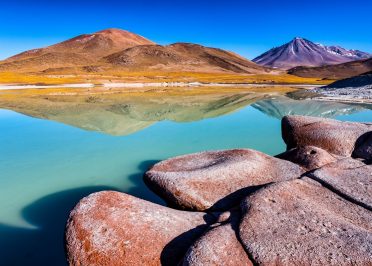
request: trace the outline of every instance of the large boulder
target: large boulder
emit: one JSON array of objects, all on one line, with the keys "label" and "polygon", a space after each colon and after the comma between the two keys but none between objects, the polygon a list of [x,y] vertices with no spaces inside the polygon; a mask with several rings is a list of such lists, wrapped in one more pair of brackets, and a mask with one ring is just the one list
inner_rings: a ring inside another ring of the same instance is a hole
[{"label": "large boulder", "polygon": [[239,232],[241,240],[254,262],[259,265],[371,265],[372,251],[372,213],[365,209],[342,198],[311,179],[305,178],[273,184],[264,188],[246,198],[242,203],[243,216],[241,222]]},{"label": "large boulder", "polygon": [[332,190],[334,190],[348,198],[352,201],[371,210],[372,212],[372,165],[365,165],[362,161],[349,158],[344,159],[323,167],[311,173],[311,177],[317,180]]},{"label": "large boulder", "polygon": [[290,161],[299,165],[300,165],[308,170],[312,170],[320,167],[327,164],[337,161],[341,157],[339,156],[333,155],[322,149],[314,146],[301,146],[289,150],[283,153],[276,156],[278,158]]},{"label": "large boulder", "polygon": [[145,201],[123,193],[108,191],[93,194],[81,200],[71,213],[68,222],[66,232],[66,243],[69,265],[95,265],[99,266],[106,265],[175,265],[180,262],[189,247],[207,228],[206,222],[209,218],[204,213],[179,211]]},{"label": "large boulder", "polygon": [[352,122],[343,122],[330,119],[300,116],[287,116],[282,119],[282,135],[283,139],[287,145],[287,149],[291,149],[300,146],[316,146],[336,155],[345,156],[351,156],[354,150],[357,141],[361,136],[370,131],[372,131],[372,125],[368,124]]},{"label": "large boulder", "polygon": [[203,210],[211,209],[218,210],[223,210],[231,207],[235,204],[239,204],[240,199],[245,195],[261,186],[269,183],[297,178],[304,172],[301,167],[290,162],[272,157],[257,151],[246,149],[234,149],[236,150],[215,151],[198,153],[172,158],[161,162],[152,167],[145,175],[144,179],[146,183],[151,189],[168,201],[168,203],[182,209]]},{"label": "large boulder", "polygon": [[239,220],[237,216],[235,216],[227,222],[212,228],[208,231],[193,244],[188,251],[184,259],[183,266],[226,266],[247,265],[245,266],[253,265],[243,247],[239,241],[236,232]]}]

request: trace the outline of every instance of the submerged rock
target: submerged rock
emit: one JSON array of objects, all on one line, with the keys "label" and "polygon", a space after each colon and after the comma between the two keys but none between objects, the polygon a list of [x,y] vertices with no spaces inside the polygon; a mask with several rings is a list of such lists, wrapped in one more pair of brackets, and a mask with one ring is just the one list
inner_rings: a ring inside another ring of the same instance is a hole
[{"label": "submerged rock", "polygon": [[351,200],[367,208],[372,211],[372,165],[366,165],[361,161],[349,158],[347,158],[320,168],[310,175],[325,185],[349,198]]},{"label": "submerged rock", "polygon": [[214,209],[222,210],[227,209],[238,203],[241,198],[258,187],[269,183],[297,178],[304,172],[301,167],[293,163],[275,158],[254,150],[244,149],[205,152],[182,156],[163,161],[155,165],[146,173],[144,178],[146,183],[157,193],[168,201],[172,205],[184,209],[201,210]]},{"label": "submerged rock", "polygon": [[244,245],[257,265],[370,265],[372,253],[372,212],[347,201],[310,179],[305,178],[296,180],[282,182],[268,186],[248,197],[242,203],[243,216],[240,225],[239,234]]},{"label": "submerged rock", "polygon": [[67,254],[70,265],[152,265],[175,265],[180,261],[190,245],[207,229],[206,221],[208,217],[204,213],[180,211],[171,209],[142,200],[123,193],[108,191],[93,194],[81,200],[71,213],[67,224],[66,237]]},{"label": "submerged rock", "polygon": [[283,139],[287,145],[287,149],[291,149],[300,146],[316,146],[336,155],[345,156],[351,156],[355,147],[356,141],[364,134],[372,130],[372,125],[370,124],[357,123],[353,122],[343,122],[329,119],[299,116],[287,116],[282,119],[282,135]]},{"label": "submerged rock", "polygon": [[314,146],[302,146],[304,147],[299,147],[291,149],[283,153],[276,156],[278,158],[290,161],[299,165],[300,165],[308,170],[312,170],[320,167],[327,164],[337,161],[340,156],[333,155],[322,149]]}]

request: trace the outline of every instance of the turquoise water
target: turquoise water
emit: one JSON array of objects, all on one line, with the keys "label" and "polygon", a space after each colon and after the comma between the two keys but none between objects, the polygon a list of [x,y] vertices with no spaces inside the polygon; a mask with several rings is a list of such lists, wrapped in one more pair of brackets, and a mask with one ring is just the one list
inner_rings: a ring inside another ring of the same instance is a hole
[{"label": "turquoise water", "polygon": [[92,130],[85,130],[78,127],[49,120],[38,119],[8,110],[0,109],[0,257],[3,265],[65,265],[63,242],[63,232],[68,213],[79,199],[93,192],[108,189],[126,192],[139,197],[162,204],[161,200],[147,189],[142,182],[143,171],[156,162],[177,155],[207,150],[238,148],[252,148],[272,155],[282,152],[285,148],[280,132],[280,118],[287,114],[303,114],[330,117],[342,120],[357,121],[372,121],[372,112],[368,106],[342,104],[308,101],[295,101],[285,97],[275,97],[244,106],[222,115],[190,122],[152,121],[150,125],[129,135],[115,136]]}]

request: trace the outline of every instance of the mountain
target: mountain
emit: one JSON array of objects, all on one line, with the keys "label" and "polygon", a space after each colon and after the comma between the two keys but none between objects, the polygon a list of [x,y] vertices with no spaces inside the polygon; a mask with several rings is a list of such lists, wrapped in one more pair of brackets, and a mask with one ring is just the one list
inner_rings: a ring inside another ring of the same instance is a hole
[{"label": "mountain", "polygon": [[274,48],[255,58],[252,61],[263,66],[284,69],[289,69],[298,66],[318,66],[329,65],[364,59],[371,57],[371,54],[356,50],[350,50],[337,46],[326,46],[314,43],[308,40],[298,37],[296,37],[291,41],[279,47]]},{"label": "mountain", "polygon": [[272,72],[273,70],[256,64],[234,53],[214,48],[205,47],[200,45],[187,43],[178,43],[164,46],[158,45],[151,41],[139,35],[118,29],[109,29],[90,34],[84,34],[68,40],[48,47],[27,51],[11,57],[1,62],[0,63],[0,71],[19,72],[36,72],[69,74],[75,72],[100,72],[120,70],[130,71],[134,70],[149,71],[153,70],[166,71],[216,72],[245,73],[256,73],[258,74]]},{"label": "mountain", "polygon": [[367,59],[349,62],[340,64],[323,66],[315,67],[296,67],[288,70],[288,73],[294,75],[302,77],[313,77],[331,79],[343,79],[351,77],[362,74],[367,72],[372,71],[372,58]]},{"label": "mountain", "polygon": [[228,71],[238,73],[257,73],[270,72],[271,70],[262,67],[234,53],[215,48],[211,48],[195,44],[187,43],[176,43],[167,46],[153,45],[136,46],[108,56],[104,58],[106,62],[117,67],[129,69],[137,69],[141,70],[146,69],[174,70],[185,71],[215,72]]},{"label": "mountain", "polygon": [[28,59],[47,54],[62,53],[74,53],[89,57],[102,57],[128,48],[140,45],[153,44],[153,42],[139,35],[120,29],[107,29],[91,34],[84,34],[45,48],[35,49],[24,52],[6,59],[7,62],[9,62]]},{"label": "mountain", "polygon": [[134,46],[154,44],[153,42],[141,36],[124,30],[116,29],[108,29],[91,34],[84,34],[62,42],[43,48],[29,50],[11,57],[0,63],[0,71],[37,71],[54,68],[84,66],[86,65],[95,64],[98,59],[108,55]]}]

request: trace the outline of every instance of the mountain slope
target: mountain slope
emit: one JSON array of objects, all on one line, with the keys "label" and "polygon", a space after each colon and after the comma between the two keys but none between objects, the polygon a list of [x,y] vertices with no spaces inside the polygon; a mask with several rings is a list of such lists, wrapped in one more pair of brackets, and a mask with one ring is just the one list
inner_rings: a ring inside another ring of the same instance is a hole
[{"label": "mountain slope", "polygon": [[339,80],[328,85],[323,88],[351,88],[367,86],[372,86],[372,71],[367,73],[366,73],[356,76],[340,80]]},{"label": "mountain slope", "polygon": [[291,41],[279,47],[274,48],[255,58],[253,62],[264,66],[285,69],[289,69],[298,66],[318,66],[335,64],[362,59],[368,58],[372,55],[356,50],[348,50],[338,46],[326,46],[314,43],[308,40],[297,37]]},{"label": "mountain slope", "polygon": [[360,60],[340,64],[324,66],[316,67],[296,67],[289,70],[288,69],[288,73],[294,75],[302,77],[311,77],[333,79],[342,79],[351,77],[362,74],[367,72],[372,71],[372,58],[368,59]]},{"label": "mountain slope", "polygon": [[219,49],[206,47],[200,45],[187,43],[176,43],[167,46],[153,45],[136,46],[111,55],[104,58],[105,62],[121,68],[136,69],[178,70],[187,71],[216,72],[227,71],[238,73],[266,73],[272,71],[256,64],[248,60],[233,53]]},{"label": "mountain slope", "polygon": [[88,56],[102,57],[125,49],[139,45],[154,44],[153,42],[139,35],[120,29],[107,29],[91,34],[84,34],[56,44],[43,48],[30,50],[11,57],[5,60],[5,61],[9,62],[17,60],[21,60],[49,53],[76,53]]},{"label": "mountain slope", "polygon": [[29,50],[11,57],[0,63],[0,71],[28,70],[35,71],[50,68],[54,68],[89,65],[94,63],[99,59],[110,54],[132,47],[140,45],[145,45],[154,44],[153,42],[143,37],[130,32],[118,29],[109,29],[90,34],[84,34],[62,42],[44,48]]}]

